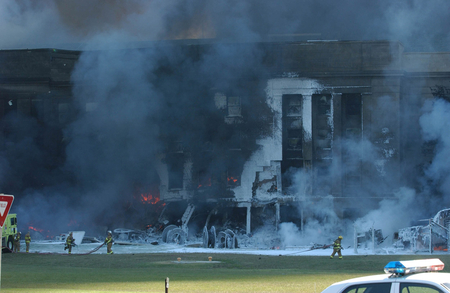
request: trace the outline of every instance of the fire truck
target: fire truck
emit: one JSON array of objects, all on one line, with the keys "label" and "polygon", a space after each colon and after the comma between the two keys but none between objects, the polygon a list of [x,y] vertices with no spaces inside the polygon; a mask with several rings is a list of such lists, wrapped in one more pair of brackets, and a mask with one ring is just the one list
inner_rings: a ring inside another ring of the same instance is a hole
[{"label": "fire truck", "polygon": [[17,231],[17,214],[8,214],[4,222],[4,224],[2,230],[2,248],[8,248],[11,252],[13,248],[14,236],[16,235]]}]

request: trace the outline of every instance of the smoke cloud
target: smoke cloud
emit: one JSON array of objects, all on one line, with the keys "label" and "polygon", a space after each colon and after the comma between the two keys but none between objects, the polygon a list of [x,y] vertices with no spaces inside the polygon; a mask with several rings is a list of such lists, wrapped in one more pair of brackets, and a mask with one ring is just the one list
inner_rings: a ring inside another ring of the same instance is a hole
[{"label": "smoke cloud", "polygon": [[139,0],[125,1],[87,0],[44,0],[39,2],[27,0],[5,0],[0,10],[0,48],[21,48],[56,47],[62,49],[77,49],[83,44],[101,34],[119,32],[123,33],[121,41],[135,42],[150,41],[157,39],[214,38],[232,40],[257,41],[272,37],[302,35],[307,39],[372,40],[400,40],[408,50],[422,51],[437,50],[448,51],[450,38],[447,30],[450,21],[446,14],[448,3],[444,0],[426,2],[418,0],[408,1],[386,1],[356,2],[348,0],[337,2],[332,1],[284,0],[275,2],[250,0],[242,1],[213,1],[197,0],[184,2],[174,1],[143,1]]},{"label": "smoke cloud", "polygon": [[[1,139],[6,142],[0,154],[0,186],[1,190],[21,190],[19,212],[23,217],[23,223],[32,223],[43,227],[52,222],[53,229],[63,231],[75,220],[79,226],[95,224],[102,228],[128,224],[120,214],[125,209],[137,219],[146,217],[146,212],[132,204],[135,199],[129,191],[134,189],[138,195],[160,183],[153,166],[155,154],[168,147],[167,142],[176,138],[191,146],[194,154],[203,147],[199,142],[207,140],[218,146],[224,141],[232,142],[230,129],[216,129],[219,119],[212,104],[207,102],[212,87],[218,89],[237,88],[243,96],[250,94],[239,87],[239,78],[243,76],[261,77],[267,73],[259,66],[262,56],[257,48],[227,45],[227,41],[258,42],[296,37],[301,39],[376,40],[400,40],[408,51],[450,51],[448,1],[373,1],[369,2],[339,1],[282,0],[277,2],[252,0],[238,1],[170,1],[42,0],[5,0],[0,9],[0,49],[49,48],[84,50],[72,76],[74,98],[82,115],[64,131],[66,161],[55,169],[51,158],[39,143],[39,135],[49,135],[35,122],[19,116],[7,116],[1,122],[3,127],[15,126],[15,133]],[[438,141],[436,157],[425,171],[426,182],[430,181],[444,195],[449,184],[446,145],[449,136],[445,132],[448,121],[445,102],[436,101],[433,105],[426,104],[421,122],[424,139]],[[385,190],[399,190],[396,196],[400,206],[411,207],[412,192],[397,182],[389,182],[390,174],[389,158],[393,153],[381,144],[348,141],[343,144],[348,152],[361,153],[359,157],[377,171],[381,176],[361,192],[370,194],[381,179]],[[336,234],[337,218],[326,199],[320,202],[306,198],[304,212],[324,212],[306,224],[302,237],[304,244],[311,239],[327,241]],[[201,39],[214,38],[224,43],[207,49],[199,61],[193,54],[167,44],[155,44],[154,40]],[[382,202],[379,210],[366,215],[360,222],[378,222],[390,232],[396,227],[386,227],[392,202]],[[297,192],[307,195],[308,174],[294,174]],[[267,109],[263,108],[247,121],[246,130],[255,129],[263,117],[268,118]],[[223,170],[227,168],[225,160],[216,159],[207,168]],[[244,162],[256,147],[253,143],[237,161]],[[248,131],[250,141],[255,141],[259,134]],[[380,125],[380,132],[389,138],[389,130]],[[341,226],[349,232],[349,222]],[[296,228],[282,226],[282,231]],[[100,52],[95,50],[106,48],[111,50]]]}]

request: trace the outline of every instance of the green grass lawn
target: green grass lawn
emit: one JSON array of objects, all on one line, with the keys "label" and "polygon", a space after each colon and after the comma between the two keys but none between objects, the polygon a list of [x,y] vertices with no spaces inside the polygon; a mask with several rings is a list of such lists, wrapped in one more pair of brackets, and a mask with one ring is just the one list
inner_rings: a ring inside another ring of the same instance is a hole
[{"label": "green grass lawn", "polygon": [[[373,274],[383,273],[383,268],[389,261],[439,257],[444,263],[450,263],[450,256],[445,255],[435,256],[344,256],[344,260],[330,259],[325,256],[279,256],[220,254],[165,254],[75,255],[48,255],[19,253],[21,254],[3,254],[1,272],[1,292],[165,292],[165,278],[169,278],[169,292],[303,292],[307,293],[320,292],[332,283],[349,278]],[[208,263],[208,256],[213,256],[213,261]],[[450,272],[450,266],[444,270]],[[179,256],[182,262],[176,261]]]}]

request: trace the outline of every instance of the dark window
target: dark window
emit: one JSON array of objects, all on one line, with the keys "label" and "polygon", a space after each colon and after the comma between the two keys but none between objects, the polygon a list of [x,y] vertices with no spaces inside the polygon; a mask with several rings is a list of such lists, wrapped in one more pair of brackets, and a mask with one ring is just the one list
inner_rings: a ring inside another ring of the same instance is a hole
[{"label": "dark window", "polygon": [[228,116],[241,116],[241,101],[240,97],[236,96],[231,96],[227,98],[228,110]]},{"label": "dark window", "polygon": [[302,117],[301,115],[302,111],[302,95],[284,95],[283,98],[283,143],[283,155],[284,159],[298,159],[302,157],[302,148],[303,134]]},{"label": "dark window", "polygon": [[332,150],[333,128],[332,106],[333,100],[330,94],[316,94],[312,96],[312,123],[313,165],[313,193],[317,195],[326,195],[331,193],[332,184],[331,171],[330,173],[333,157]]},{"label": "dark window", "polygon": [[169,189],[182,189],[183,187],[184,164],[184,155],[181,153],[173,153],[175,154],[170,154],[168,158],[169,174]]},{"label": "dark window", "polygon": [[212,175],[208,172],[206,170],[202,170],[200,171],[199,171],[197,176],[198,178],[198,183],[197,188],[207,188],[212,186]]},{"label": "dark window", "polygon": [[[360,94],[342,94],[342,124],[343,138],[353,145],[358,146],[362,136],[362,99]],[[360,155],[362,149],[353,147],[349,148],[344,147],[342,153],[342,158],[343,166],[342,164],[343,178],[342,176],[343,191],[345,194],[354,195],[358,193],[361,188],[362,161]]]},{"label": "dark window", "polygon": [[233,188],[232,187],[240,186],[241,182],[240,173],[237,169],[238,168],[229,168],[227,171],[227,187]]},{"label": "dark window", "polygon": [[408,283],[401,283],[400,286],[400,292],[403,293],[444,293],[443,291],[439,289],[434,286],[426,284]]},{"label": "dark window", "polygon": [[292,94],[294,95],[282,95],[282,154],[283,160],[281,164],[281,168],[283,185],[286,188],[291,185],[291,174],[304,166],[303,155],[303,128],[302,107],[303,99],[302,95]]},{"label": "dark window", "polygon": [[391,283],[367,283],[369,284],[365,284],[353,285],[344,290],[343,293],[390,293],[391,289]]}]

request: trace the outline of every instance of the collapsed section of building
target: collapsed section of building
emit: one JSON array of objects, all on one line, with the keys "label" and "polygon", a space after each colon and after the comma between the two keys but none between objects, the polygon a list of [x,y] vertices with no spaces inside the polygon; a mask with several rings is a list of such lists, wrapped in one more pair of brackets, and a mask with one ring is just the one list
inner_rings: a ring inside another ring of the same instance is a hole
[{"label": "collapsed section of building", "polygon": [[[383,41],[304,41],[250,44],[230,44],[179,42],[167,45],[174,54],[157,58],[137,82],[147,82],[153,86],[149,91],[163,96],[147,125],[159,128],[149,142],[159,145],[131,162],[145,161],[149,176],[129,176],[130,183],[122,185],[119,193],[126,194],[124,202],[146,202],[159,203],[125,210],[126,219],[105,224],[159,227],[166,241],[183,242],[192,234],[202,235],[206,246],[235,246],[234,233],[250,234],[258,228],[267,225],[277,228],[281,222],[293,222],[302,230],[307,220],[326,221],[327,215],[321,209],[333,211],[339,219],[352,221],[377,208],[381,200],[393,197],[393,190],[402,185],[415,186],[418,170],[432,159],[433,150],[420,137],[418,118],[424,101],[434,98],[431,87],[447,84],[450,79],[450,53],[424,53],[406,52],[400,43]],[[67,163],[69,144],[75,139],[68,134],[67,128],[81,126],[75,122],[88,115],[100,116],[114,92],[123,90],[126,84],[114,84],[102,104],[95,96],[104,80],[94,75],[90,81],[80,74],[72,74],[85,54],[96,55],[88,60],[96,64],[108,51],[89,52],[48,49],[0,51],[0,115],[3,138],[1,148],[5,153],[12,152],[8,143],[17,138],[18,126],[14,124],[13,113],[23,119],[30,116],[38,122],[37,146],[46,159],[37,163],[50,174]],[[30,180],[19,185],[11,176],[3,188],[21,192],[51,182],[34,174],[32,170],[25,170],[17,175]],[[166,49],[143,48],[122,50],[118,56],[155,54]],[[97,130],[90,132],[99,148],[118,142]],[[80,177],[69,174],[59,174],[59,179],[80,183]],[[130,135],[130,129],[118,123],[107,126]],[[215,63],[210,73],[202,71],[208,62]],[[123,103],[132,103],[134,97],[129,95]],[[255,58],[246,65],[244,58]],[[133,166],[128,166],[125,171],[133,172]],[[91,180],[105,180],[100,175]],[[225,50],[233,54],[216,53]],[[220,63],[213,58],[224,58]]]}]

